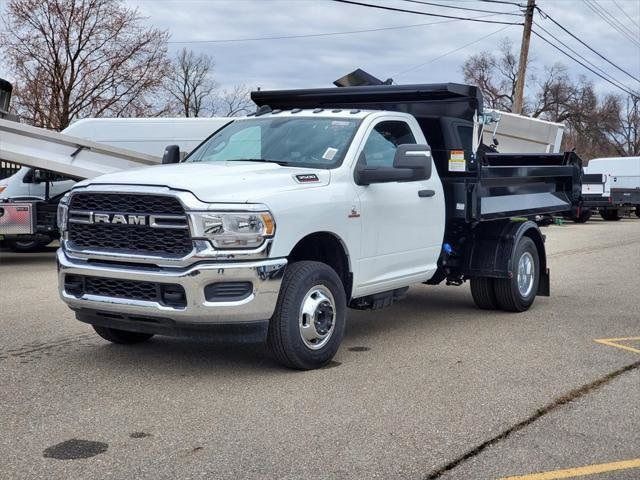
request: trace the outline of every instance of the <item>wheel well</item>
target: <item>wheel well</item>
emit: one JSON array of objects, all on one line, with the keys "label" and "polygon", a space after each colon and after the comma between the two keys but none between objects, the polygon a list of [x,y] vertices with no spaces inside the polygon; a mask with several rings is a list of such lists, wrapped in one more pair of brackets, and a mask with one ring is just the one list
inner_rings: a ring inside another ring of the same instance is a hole
[{"label": "wheel well", "polygon": [[351,298],[352,282],[352,274],[349,267],[349,259],[345,248],[341,240],[331,233],[325,232],[318,232],[309,235],[300,240],[292,250],[288,258],[290,263],[305,260],[318,261],[324,263],[333,268],[342,281],[345,291],[347,299]]}]

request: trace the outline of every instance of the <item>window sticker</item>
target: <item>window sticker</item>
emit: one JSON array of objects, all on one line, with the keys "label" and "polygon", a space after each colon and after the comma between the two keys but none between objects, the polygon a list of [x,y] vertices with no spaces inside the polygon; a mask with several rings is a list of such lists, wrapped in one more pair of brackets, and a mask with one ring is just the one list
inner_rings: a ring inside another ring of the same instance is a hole
[{"label": "window sticker", "polygon": [[451,172],[466,172],[466,161],[464,155],[464,150],[453,150],[450,152],[450,156],[448,164],[448,170]]},{"label": "window sticker", "polygon": [[328,161],[332,161],[338,151],[336,148],[328,147],[330,148],[327,148],[322,157],[324,159]]}]

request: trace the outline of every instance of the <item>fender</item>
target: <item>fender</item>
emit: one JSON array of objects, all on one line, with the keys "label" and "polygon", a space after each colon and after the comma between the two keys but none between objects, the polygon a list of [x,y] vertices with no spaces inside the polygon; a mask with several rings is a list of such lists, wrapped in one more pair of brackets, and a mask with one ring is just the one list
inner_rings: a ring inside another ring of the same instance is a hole
[{"label": "fender", "polygon": [[537,248],[540,264],[540,277],[537,295],[550,296],[550,280],[546,257],[545,238],[536,223],[529,221],[521,222],[509,221],[507,222],[490,222],[482,223],[474,229],[474,238],[465,260],[464,275],[470,277],[511,278],[514,274],[514,265],[515,261],[513,257],[516,246],[522,237],[526,236],[532,239]]}]

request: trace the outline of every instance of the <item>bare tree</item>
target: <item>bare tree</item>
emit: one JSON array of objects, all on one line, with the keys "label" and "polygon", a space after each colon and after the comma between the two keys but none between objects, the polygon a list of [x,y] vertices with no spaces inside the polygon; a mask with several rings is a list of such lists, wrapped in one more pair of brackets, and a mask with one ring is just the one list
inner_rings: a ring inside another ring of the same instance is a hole
[{"label": "bare tree", "polygon": [[5,51],[5,56],[16,80],[15,105],[20,115],[31,124],[58,130],[64,129],[76,118],[91,116],[118,116],[152,114],[156,113],[155,97],[169,68],[166,53],[167,32],[145,27],[137,10],[129,8],[117,0],[11,0],[6,7],[3,22],[5,27],[0,39]]},{"label": "bare tree", "polygon": [[177,53],[172,63],[172,70],[167,83],[167,90],[174,101],[178,103],[178,108],[185,117],[198,117],[203,115],[212,101],[212,96],[216,86],[212,74],[214,63],[211,57],[205,54],[197,55],[192,51],[185,48]]},{"label": "bare tree", "polygon": [[[563,148],[574,149],[586,159],[603,156],[636,155],[640,153],[640,99],[636,96],[622,97],[615,95],[598,96],[592,84],[583,77],[571,78],[566,67],[559,63],[545,67],[541,74],[532,76],[523,113],[538,118],[566,124]],[[517,60],[509,43],[503,40],[498,57],[488,51],[469,57],[462,66],[465,81],[477,85],[482,91],[487,107],[511,112],[517,78]]]},{"label": "bare tree", "polygon": [[606,132],[619,155],[637,156],[640,155],[640,97],[630,95],[625,98],[616,97],[617,114],[614,122],[615,128]]},{"label": "bare tree", "polygon": [[479,87],[483,93],[488,107],[508,111],[512,110],[517,79],[518,65],[518,59],[513,51],[513,46],[509,38],[504,38],[499,45],[500,52],[498,56],[486,51],[469,57],[463,64],[462,69],[465,81]]},{"label": "bare tree", "polygon": [[217,115],[226,116],[236,116],[248,113],[255,109],[255,105],[250,98],[250,89],[243,85],[235,85],[230,89],[226,89],[216,96],[213,106],[213,110]]}]

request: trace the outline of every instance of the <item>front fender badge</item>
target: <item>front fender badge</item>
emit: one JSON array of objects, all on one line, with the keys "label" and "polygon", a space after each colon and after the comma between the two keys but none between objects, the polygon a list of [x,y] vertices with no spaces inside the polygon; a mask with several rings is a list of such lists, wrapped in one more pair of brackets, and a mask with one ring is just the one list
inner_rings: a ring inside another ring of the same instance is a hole
[{"label": "front fender badge", "polygon": [[296,174],[298,175],[294,175],[294,177],[298,183],[308,183],[319,182],[319,177],[315,174]]}]

